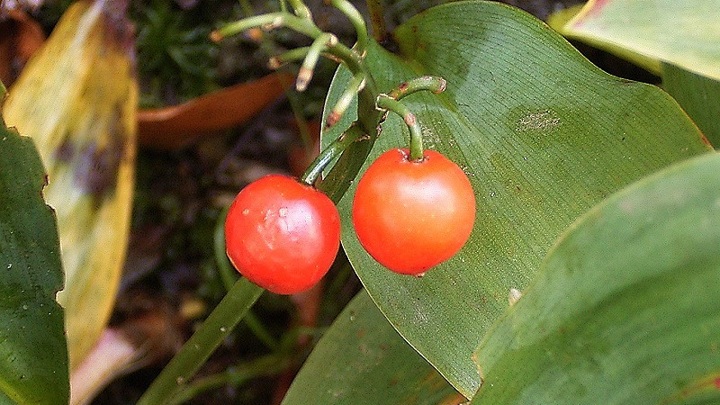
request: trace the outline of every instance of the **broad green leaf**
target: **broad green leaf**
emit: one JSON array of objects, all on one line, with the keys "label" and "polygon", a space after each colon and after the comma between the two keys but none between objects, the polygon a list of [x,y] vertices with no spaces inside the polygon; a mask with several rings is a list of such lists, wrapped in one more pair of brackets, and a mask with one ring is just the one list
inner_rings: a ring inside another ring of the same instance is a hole
[{"label": "broad green leaf", "polygon": [[674,97],[690,116],[713,145],[720,146],[720,81],[707,78],[669,64],[663,64],[663,88]]},{"label": "broad green leaf", "polygon": [[536,279],[516,304],[506,312],[479,346],[476,356],[484,382],[472,404],[626,404],[719,403],[720,397],[720,278],[720,155],[712,154],[681,163],[635,184],[605,201],[578,221],[551,251]]},{"label": "broad green leaf", "polygon": [[601,43],[609,46],[608,50],[623,48],[642,55],[677,65],[687,70],[718,80],[720,75],[720,0],[589,0],[583,10],[562,30],[566,35],[586,41],[594,45]]},{"label": "broad green leaf", "polygon": [[44,169],[31,138],[19,136],[14,130],[7,129],[0,118],[0,403],[37,404],[67,404],[69,392],[68,362],[66,343],[63,331],[63,312],[54,297],[62,287],[62,272],[59,254],[59,245],[53,212],[44,202],[42,195],[45,179]]},{"label": "broad green leaf", "polygon": [[[662,72],[661,62],[654,58],[648,57],[618,45],[597,40],[585,36],[582,40],[593,47],[604,50],[637,65],[658,76],[660,76]],[[580,4],[564,9],[562,9],[550,15],[547,20],[547,24],[561,34],[572,38],[572,31],[569,30],[567,23],[579,14],[585,5]]]},{"label": "broad green leaf", "polygon": [[[526,288],[554,240],[576,218],[608,195],[649,173],[710,149],[695,126],[668,95],[655,87],[608,76],[586,60],[560,36],[529,14],[501,4],[490,2],[454,2],[422,13],[398,28],[396,35],[403,57],[397,57],[372,44],[366,58],[380,88],[387,92],[404,80],[423,74],[442,75],[448,82],[448,90],[440,95],[414,94],[403,100],[419,117],[427,147],[441,151],[466,171],[476,192],[478,205],[475,229],[466,247],[450,261],[428,272],[422,279],[396,275],[379,266],[360,246],[353,231],[350,211],[355,189],[353,185],[338,205],[343,219],[343,245],[352,264],[371,297],[401,335],[459,391],[470,398],[478,388],[479,376],[471,356],[483,334],[506,307],[509,290]],[[399,118],[391,114],[371,152],[371,160],[385,150],[406,144],[407,130]],[[349,75],[341,71],[333,83],[328,104],[338,97]],[[341,128],[323,132],[324,142],[332,140]]]},{"label": "broad green leaf", "polygon": [[317,345],[294,381],[282,405],[329,404],[335,405],[384,404],[456,404],[464,400],[429,364],[404,341],[390,325],[364,291],[357,295],[339,316]]}]

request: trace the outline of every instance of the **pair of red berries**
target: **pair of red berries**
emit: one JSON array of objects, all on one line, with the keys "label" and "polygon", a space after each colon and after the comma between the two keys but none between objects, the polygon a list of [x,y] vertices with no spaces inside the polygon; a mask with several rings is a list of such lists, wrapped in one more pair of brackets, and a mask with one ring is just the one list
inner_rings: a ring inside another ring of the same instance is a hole
[{"label": "pair of red berries", "polygon": [[[358,239],[367,252],[382,265],[399,274],[419,275],[456,254],[469,238],[475,219],[475,197],[469,180],[458,166],[438,152],[426,150],[422,161],[411,161],[407,149],[394,149],[384,153],[368,168],[358,184],[353,204],[352,219]],[[291,294],[304,291],[312,287],[327,273],[339,249],[340,237],[340,218],[336,207],[325,194],[288,176],[270,175],[251,183],[239,193],[229,210],[225,226],[227,253],[232,263],[244,277],[264,288],[278,294]]]}]

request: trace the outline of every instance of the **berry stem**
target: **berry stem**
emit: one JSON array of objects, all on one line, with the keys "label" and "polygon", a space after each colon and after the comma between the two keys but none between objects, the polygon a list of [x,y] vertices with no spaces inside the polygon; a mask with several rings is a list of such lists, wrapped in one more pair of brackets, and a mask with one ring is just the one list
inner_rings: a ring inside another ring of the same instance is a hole
[{"label": "berry stem", "polygon": [[420,91],[430,91],[436,94],[440,94],[446,89],[447,83],[442,77],[432,76],[423,76],[402,83],[388,94],[392,98],[396,100],[400,100],[405,97]]},{"label": "berry stem", "polygon": [[[212,40],[217,42],[226,37],[234,35],[253,28],[261,28],[265,30],[270,30],[282,27],[286,27],[315,40],[324,35],[328,35],[315,25],[312,20],[296,16],[286,12],[276,12],[247,18],[225,25],[212,32],[210,36]],[[349,70],[354,74],[362,73],[368,76],[361,54],[354,50],[337,41],[326,41],[325,50],[331,58],[335,58],[345,63]],[[369,88],[374,88],[374,84],[368,83]],[[307,52],[310,53],[310,47]],[[306,67],[310,66],[309,62]],[[323,50],[321,49],[318,54]]]},{"label": "berry stem", "polygon": [[151,385],[138,402],[139,405],[151,405],[168,403],[173,396],[183,387],[199,368],[230,333],[260,296],[264,290],[244,278],[240,278],[232,287],[218,305],[210,314],[200,327],[182,347]]},{"label": "berry stem", "polygon": [[352,4],[352,3],[346,0],[330,0],[331,4],[345,15],[354,27],[357,37],[357,41],[354,48],[360,55],[364,55],[366,51],[369,38],[367,29],[363,17],[359,12]]},{"label": "berry stem", "polygon": [[408,107],[401,102],[385,94],[380,94],[376,100],[376,105],[378,109],[391,111],[401,116],[409,130],[410,134],[410,140],[409,144],[410,156],[410,161],[419,161],[423,159],[424,153],[421,127],[418,122],[415,115],[410,111]]},{"label": "berry stem", "polygon": [[310,48],[308,47],[300,47],[285,52],[281,54],[274,56],[270,57],[268,64],[268,67],[272,69],[278,69],[283,65],[287,63],[292,61],[303,60],[307,55]]},{"label": "berry stem", "polygon": [[327,48],[337,45],[338,41],[337,37],[335,35],[328,33],[323,33],[315,39],[311,46],[308,48],[307,53],[298,73],[296,84],[297,91],[301,92],[305,90],[313,75],[315,67],[319,59],[321,53]]},{"label": "berry stem", "polygon": [[298,17],[303,18],[308,20],[312,20],[312,14],[310,10],[304,2],[300,0],[288,0],[288,1]]},{"label": "berry stem", "polygon": [[365,87],[366,76],[361,73],[354,76],[349,83],[347,87],[336,103],[335,105],[326,118],[326,128],[330,128],[339,122],[355,96],[358,93]]},{"label": "berry stem", "polygon": [[215,41],[219,41],[226,37],[234,35],[253,28],[261,28],[265,30],[269,30],[281,27],[287,27],[297,32],[312,38],[316,38],[324,33],[310,20],[290,14],[286,12],[275,12],[251,17],[227,24],[219,28],[211,33],[211,39]]},{"label": "berry stem", "polygon": [[341,155],[350,145],[359,140],[365,135],[362,131],[358,131],[354,123],[350,128],[336,139],[323,150],[317,158],[313,161],[300,179],[301,182],[311,186],[315,184],[325,168],[333,161]]},{"label": "berry stem", "polygon": [[200,378],[182,389],[172,400],[168,405],[177,405],[190,403],[194,398],[200,394],[208,391],[225,387],[237,387],[259,377],[276,375],[287,369],[291,365],[291,361],[288,355],[283,353],[279,354],[269,354],[252,361],[239,364],[229,368],[225,371],[212,375]]},{"label": "berry stem", "polygon": [[[229,208],[230,207],[226,207],[221,214],[216,224],[214,232],[214,246],[215,261],[224,286],[226,291],[230,291],[239,278],[238,273],[232,266],[226,253],[225,224]],[[281,345],[272,337],[272,335],[254,313],[251,309],[245,315],[243,320],[253,334],[269,349],[273,351],[277,351]]]}]

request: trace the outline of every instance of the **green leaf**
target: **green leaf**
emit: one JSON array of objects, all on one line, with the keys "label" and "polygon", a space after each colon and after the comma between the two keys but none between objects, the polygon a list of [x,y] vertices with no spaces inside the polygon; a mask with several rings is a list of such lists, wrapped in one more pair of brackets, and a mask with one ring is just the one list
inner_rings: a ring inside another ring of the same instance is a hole
[{"label": "green leaf", "polygon": [[720,81],[707,78],[669,64],[663,64],[663,85],[665,90],[674,97],[690,116],[713,145],[720,146]]},{"label": "green leaf", "polygon": [[45,183],[44,169],[31,139],[19,136],[14,130],[8,130],[0,118],[0,326],[0,402],[26,404],[66,404],[69,396],[69,384],[67,350],[63,329],[63,313],[54,296],[62,287],[63,278],[59,254],[59,245],[54,215],[42,198],[42,189]]},{"label": "green leaf", "polygon": [[[403,58],[392,55],[375,44],[370,46],[367,60],[380,88],[387,92],[405,80],[424,74],[440,75],[447,79],[448,89],[441,95],[417,93],[402,100],[416,113],[424,133],[426,146],[441,151],[466,171],[475,189],[478,205],[475,229],[466,247],[451,260],[430,271],[421,279],[397,275],[381,267],[360,247],[351,225],[352,186],[339,205],[343,221],[343,245],[351,262],[373,300],[402,336],[459,391],[470,398],[476,391],[480,380],[471,354],[490,325],[507,306],[509,290],[526,288],[554,240],[573,220],[608,195],[643,176],[673,163],[710,150],[695,126],[668,95],[655,87],[609,76],[592,65],[555,32],[525,12],[494,2],[455,2],[424,12],[397,29],[396,36]],[[389,148],[406,145],[407,130],[399,118],[391,114],[371,152],[370,160]],[[347,73],[340,72],[332,85],[329,105],[339,96],[347,82]],[[324,143],[336,137],[340,128],[323,132]]]},{"label": "green leaf", "polygon": [[[581,37],[584,42],[594,47],[615,55],[635,64],[656,75],[660,76],[662,72],[661,62],[654,58],[648,57],[613,43],[608,43],[588,37]],[[568,26],[568,22],[578,15],[584,7],[583,3],[564,9],[562,9],[550,15],[547,20],[547,24],[561,34],[567,37],[573,37],[573,33]]]},{"label": "green leaf", "polygon": [[485,380],[473,404],[627,404],[718,403],[720,396],[720,296],[720,207],[720,155],[712,154],[681,163],[641,181],[613,196],[588,213],[565,234],[548,256],[541,272],[519,301],[502,317],[479,346],[475,356]]},{"label": "green leaf", "polygon": [[364,291],[359,293],[343,311],[320,341],[298,374],[284,400],[282,405],[329,404],[379,404],[437,404],[446,399],[463,399],[460,395],[418,354],[407,344],[387,322]]},{"label": "green leaf", "polygon": [[566,35],[586,41],[594,45],[601,43],[612,48],[622,48],[645,56],[674,64],[693,72],[718,80],[720,79],[720,20],[720,3],[716,0],[590,0],[579,14],[565,26],[563,31]]}]

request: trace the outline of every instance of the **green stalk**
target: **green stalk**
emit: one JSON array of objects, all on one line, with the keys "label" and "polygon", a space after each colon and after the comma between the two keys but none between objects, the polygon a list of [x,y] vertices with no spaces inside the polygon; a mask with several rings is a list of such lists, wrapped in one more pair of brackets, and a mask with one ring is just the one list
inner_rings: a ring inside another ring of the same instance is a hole
[{"label": "green stalk", "polygon": [[440,94],[446,89],[447,83],[442,77],[430,76],[423,76],[402,83],[388,94],[392,98],[396,100],[400,100],[405,97],[420,91],[430,91],[436,94]]},{"label": "green stalk", "polygon": [[264,291],[265,290],[252,283],[245,278],[240,278],[228,293],[206,319],[201,326],[183,346],[139,400],[137,405],[158,405],[168,403],[175,394],[187,384],[189,380],[230,333]]},{"label": "green stalk", "polygon": [[230,290],[237,280],[238,272],[234,270],[230,264],[226,254],[225,235],[225,223],[229,207],[226,207],[222,212],[215,226],[213,238],[213,248],[215,259],[221,279],[226,290]]},{"label": "green stalk", "polygon": [[[235,35],[252,28],[272,29],[282,27],[286,27],[316,40],[325,33],[311,21],[285,12],[276,12],[252,17],[240,20],[236,22],[230,23],[216,30],[211,33],[211,39],[217,42],[228,36]],[[363,58],[359,53],[336,41],[331,41],[327,45],[327,53],[343,62],[350,70],[354,74],[362,73],[368,76],[364,63]],[[374,89],[374,83],[369,79],[367,85],[373,94],[377,93]]]},{"label": "green stalk", "polygon": [[268,64],[268,67],[272,69],[277,69],[288,62],[300,60],[304,59],[307,55],[310,48],[308,47],[301,47],[290,50],[278,55],[270,57]]},{"label": "green stalk", "polygon": [[288,1],[298,17],[309,20],[312,20],[312,14],[310,10],[304,2],[300,0],[288,0]]},{"label": "green stalk", "polygon": [[185,387],[174,397],[170,401],[169,405],[182,404],[188,402],[201,393],[229,385],[236,387],[256,378],[278,374],[289,366],[290,362],[286,355],[267,355],[251,362],[239,365],[221,373],[202,378]]},{"label": "green stalk", "polygon": [[[225,221],[229,207],[224,209],[216,225],[214,233],[214,248],[215,260],[223,283],[227,291],[230,291],[238,279],[238,273],[232,266],[227,256],[226,251],[225,236],[224,232],[225,228]],[[250,308],[245,315],[243,320],[253,334],[269,349],[274,351],[278,349],[279,345],[264,325]]]},{"label": "green stalk", "polygon": [[320,55],[326,48],[331,47],[337,44],[338,40],[335,35],[328,33],[324,33],[317,37],[308,49],[304,60],[299,70],[296,82],[296,89],[300,92],[304,91],[306,88],[313,75],[315,67],[319,59]]},{"label": "green stalk", "polygon": [[281,27],[287,27],[297,32],[312,38],[316,38],[324,33],[310,20],[295,16],[285,12],[275,12],[251,17],[227,24],[211,33],[211,39],[217,42],[228,36],[232,36],[252,28],[262,28],[268,30]]},{"label": "green stalk", "polygon": [[419,161],[423,159],[424,153],[421,128],[414,114],[401,102],[396,100],[389,96],[381,93],[377,98],[376,104],[379,109],[391,111],[401,116],[409,129],[410,133],[410,161]]},{"label": "green stalk", "polygon": [[300,182],[313,186],[329,163],[330,163],[340,156],[348,147],[366,135],[363,132],[358,130],[356,126],[352,125],[349,129],[340,136],[324,149],[320,154],[310,165],[301,178]]},{"label": "green stalk", "polygon": [[366,82],[366,78],[364,74],[358,74],[353,77],[347,87],[326,118],[326,127],[329,128],[335,125],[342,117],[356,94],[360,92],[364,87]]},{"label": "green stalk", "polygon": [[357,9],[347,0],[331,0],[331,4],[345,15],[349,20],[355,29],[357,37],[357,41],[354,49],[362,56],[366,51],[369,40],[367,28],[364,19]]}]

